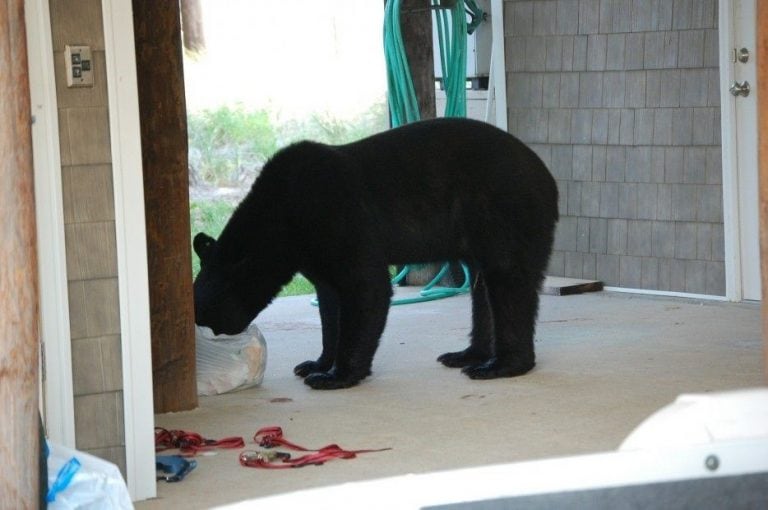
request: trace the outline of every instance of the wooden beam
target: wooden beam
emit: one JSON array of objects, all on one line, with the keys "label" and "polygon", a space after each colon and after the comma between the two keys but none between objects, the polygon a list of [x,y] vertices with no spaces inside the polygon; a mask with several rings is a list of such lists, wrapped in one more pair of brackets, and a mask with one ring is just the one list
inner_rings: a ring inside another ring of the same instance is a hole
[{"label": "wooden beam", "polygon": [[[429,0],[402,0],[400,12],[400,22],[403,41],[417,99],[421,120],[436,118],[436,101],[432,31],[432,13]],[[405,280],[410,285],[425,285],[429,283],[441,268],[441,264],[413,265]]]},{"label": "wooden beam", "polygon": [[38,389],[39,375],[37,259],[31,135],[30,99],[23,0],[8,0],[0,3],[0,93],[0,219],[2,238],[0,244],[0,401],[3,411],[0,420],[0,508],[36,508],[39,504],[39,480]]},{"label": "wooden beam", "polygon": [[761,273],[762,295],[762,315],[764,354],[763,352],[765,380],[768,384],[768,1],[757,1],[757,18],[756,22],[757,42],[756,52],[758,108],[759,194]]},{"label": "wooden beam", "polygon": [[200,0],[181,0],[180,4],[181,8],[181,16],[183,31],[183,45],[186,50],[190,51],[193,55],[201,53],[205,51],[205,39],[203,27],[203,15]]},{"label": "wooden beam", "polygon": [[430,119],[436,117],[436,107],[435,84],[432,33],[432,14],[429,0],[403,0],[401,4],[400,21],[403,40],[418,101],[421,119]]},{"label": "wooden beam", "polygon": [[178,2],[159,2],[155,0],[133,0],[138,85],[145,201],[153,367],[153,390],[155,411],[159,413],[189,409],[197,407],[196,370],[191,262],[188,175],[188,150],[180,14]]}]

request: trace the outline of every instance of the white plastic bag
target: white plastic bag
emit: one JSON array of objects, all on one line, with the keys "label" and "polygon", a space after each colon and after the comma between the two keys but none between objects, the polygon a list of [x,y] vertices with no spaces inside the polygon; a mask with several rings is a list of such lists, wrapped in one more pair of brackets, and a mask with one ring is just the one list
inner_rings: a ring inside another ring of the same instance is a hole
[{"label": "white plastic bag", "polygon": [[[134,509],[126,484],[117,466],[105,460],[86,453],[48,442],[49,453],[48,460],[48,486],[54,489],[55,500],[49,502],[47,508],[52,510],[89,509]],[[66,482],[57,484],[57,479],[62,467],[69,463],[69,472],[75,474]]]},{"label": "white plastic bag", "polygon": [[255,325],[251,324],[244,332],[236,335],[214,335],[211,329],[206,327],[196,326],[196,336],[197,386],[199,395],[214,395],[252,387],[259,385],[262,381],[266,365],[267,354],[266,343],[262,334]]}]

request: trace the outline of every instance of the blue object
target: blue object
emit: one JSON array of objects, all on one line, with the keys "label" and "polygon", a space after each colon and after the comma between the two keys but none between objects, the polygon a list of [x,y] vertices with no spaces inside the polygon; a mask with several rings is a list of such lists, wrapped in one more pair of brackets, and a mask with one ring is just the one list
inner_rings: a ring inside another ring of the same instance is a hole
[{"label": "blue object", "polygon": [[197,466],[197,462],[191,459],[187,459],[179,455],[156,455],[156,469],[158,472],[157,480],[163,480],[167,482],[176,482],[180,481]]},{"label": "blue object", "polygon": [[53,484],[49,489],[47,494],[46,501],[50,503],[55,501],[56,495],[66,489],[74,476],[81,467],[81,463],[73,456],[68,462],[61,467]]}]

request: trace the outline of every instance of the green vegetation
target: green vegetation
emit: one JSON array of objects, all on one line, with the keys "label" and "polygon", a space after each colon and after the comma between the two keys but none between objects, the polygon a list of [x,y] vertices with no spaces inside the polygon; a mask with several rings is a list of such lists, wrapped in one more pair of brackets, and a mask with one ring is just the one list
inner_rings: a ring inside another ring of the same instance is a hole
[{"label": "green vegetation", "polygon": [[269,157],[280,148],[300,140],[311,140],[331,144],[344,144],[387,129],[388,121],[386,102],[382,101],[350,120],[338,119],[327,113],[315,113],[303,120],[281,121],[278,116],[265,110],[249,110],[242,106],[222,106],[214,110],[206,110],[188,115],[188,131],[190,178],[191,186],[202,185],[213,187],[227,186],[231,187],[248,186]]},{"label": "green vegetation", "polygon": [[247,111],[241,105],[235,107],[223,106],[215,110],[206,110],[188,116],[188,129],[190,180],[192,184],[199,184],[236,186],[260,168],[271,154],[277,149],[277,137],[268,112],[263,110]]},{"label": "green vegetation", "polygon": [[279,296],[290,296],[310,294],[316,293],[314,287],[302,274],[299,273],[294,276],[293,280],[286,285],[279,294]]},{"label": "green vegetation", "polygon": [[374,105],[366,111],[360,114],[351,120],[344,120],[335,118],[327,113],[313,113],[308,119],[301,121],[290,121],[282,124],[278,130],[279,136],[283,146],[299,140],[311,140],[334,145],[349,143],[388,129],[388,113],[386,102],[383,101]]}]

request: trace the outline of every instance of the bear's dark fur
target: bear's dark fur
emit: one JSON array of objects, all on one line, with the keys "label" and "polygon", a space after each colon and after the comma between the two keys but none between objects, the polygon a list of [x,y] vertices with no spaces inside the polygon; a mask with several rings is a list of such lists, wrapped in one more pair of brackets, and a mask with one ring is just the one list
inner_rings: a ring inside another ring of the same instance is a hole
[{"label": "bear's dark fur", "polygon": [[201,260],[201,270],[194,284],[196,322],[220,333],[240,333],[299,271],[317,286],[323,330],[323,350],[319,359],[298,364],[294,372],[313,388],[329,389],[353,386],[370,374],[373,357],[384,329],[392,293],[388,265],[463,259],[472,273],[472,326],[469,348],[437,358],[448,367],[461,367],[470,378],[483,379],[521,375],[534,367],[534,332],[539,300],[537,293],[550,255],[558,212],[557,184],[536,154],[510,134],[484,123],[463,119],[438,119],[406,125],[347,145],[335,146],[301,141],[276,153],[266,165],[216,241],[203,233],[196,236],[193,245]]}]

